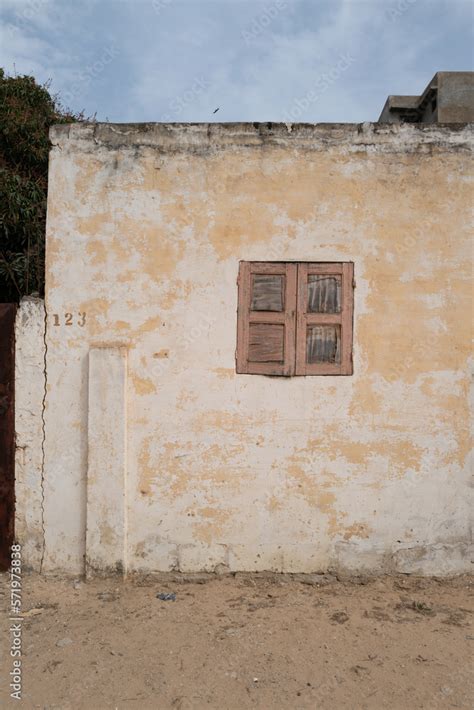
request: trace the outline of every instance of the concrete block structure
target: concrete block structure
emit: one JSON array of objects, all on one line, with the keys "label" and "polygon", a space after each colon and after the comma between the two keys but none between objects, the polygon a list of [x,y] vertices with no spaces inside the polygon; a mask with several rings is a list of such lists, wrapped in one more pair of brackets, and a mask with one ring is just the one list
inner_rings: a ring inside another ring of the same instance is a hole
[{"label": "concrete block structure", "polygon": [[474,122],[474,72],[441,72],[436,73],[421,95],[417,96],[411,96],[389,95],[379,118],[379,122],[394,123],[459,123]]}]

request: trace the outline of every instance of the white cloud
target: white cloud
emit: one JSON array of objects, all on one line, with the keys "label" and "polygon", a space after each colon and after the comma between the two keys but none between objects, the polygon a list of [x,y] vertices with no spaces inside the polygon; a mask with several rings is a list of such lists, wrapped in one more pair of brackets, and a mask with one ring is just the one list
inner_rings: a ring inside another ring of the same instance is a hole
[{"label": "white cloud", "polygon": [[[54,90],[70,95],[77,103],[71,107],[119,121],[159,120],[164,114],[177,121],[281,120],[338,65],[343,55],[353,58],[347,69],[328,83],[298,116],[301,121],[359,121],[376,119],[388,93],[419,93],[437,69],[470,69],[471,49],[471,4],[462,0],[271,0],[248,2],[244,0],[141,0],[107,0],[76,3],[69,0],[3,0],[2,8],[5,24],[1,38],[4,66],[11,71],[14,63],[18,73],[33,73],[41,82],[52,77]],[[25,6],[41,8],[25,17]],[[104,61],[107,50],[113,54],[113,61]],[[18,28],[10,32],[8,23]]]}]

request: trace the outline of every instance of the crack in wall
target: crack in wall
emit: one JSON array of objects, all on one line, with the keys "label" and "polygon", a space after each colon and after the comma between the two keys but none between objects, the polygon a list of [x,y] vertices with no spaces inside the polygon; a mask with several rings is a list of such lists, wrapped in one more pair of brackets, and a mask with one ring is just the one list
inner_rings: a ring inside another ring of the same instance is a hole
[{"label": "crack in wall", "polygon": [[39,573],[42,574],[44,560],[46,543],[45,514],[45,433],[46,429],[45,418],[47,387],[47,316],[46,307],[44,303],[44,329],[43,333],[44,349],[43,367],[44,389],[41,410],[42,433],[41,446],[42,455],[41,464],[41,476],[40,480],[41,498],[41,519],[42,541],[42,548],[39,569]]}]

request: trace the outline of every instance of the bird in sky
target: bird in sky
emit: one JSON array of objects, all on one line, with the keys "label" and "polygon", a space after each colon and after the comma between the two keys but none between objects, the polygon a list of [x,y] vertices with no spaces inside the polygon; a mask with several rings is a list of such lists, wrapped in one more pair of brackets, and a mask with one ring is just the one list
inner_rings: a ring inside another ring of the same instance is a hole
[{"label": "bird in sky", "polygon": [[213,114],[217,113],[217,110],[218,112],[220,107],[219,107],[217,108],[213,111]]}]

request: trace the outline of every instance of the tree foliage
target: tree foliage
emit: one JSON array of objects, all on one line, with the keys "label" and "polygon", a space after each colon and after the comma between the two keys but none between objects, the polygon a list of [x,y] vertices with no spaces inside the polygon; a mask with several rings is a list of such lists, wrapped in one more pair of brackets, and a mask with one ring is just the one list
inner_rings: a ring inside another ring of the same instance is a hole
[{"label": "tree foliage", "polygon": [[62,108],[57,98],[49,94],[49,85],[39,85],[32,76],[8,76],[0,68],[0,302],[15,302],[25,295],[36,294],[42,296],[44,292],[44,259],[49,143],[48,131],[51,125],[81,120],[83,115],[75,115]]}]

